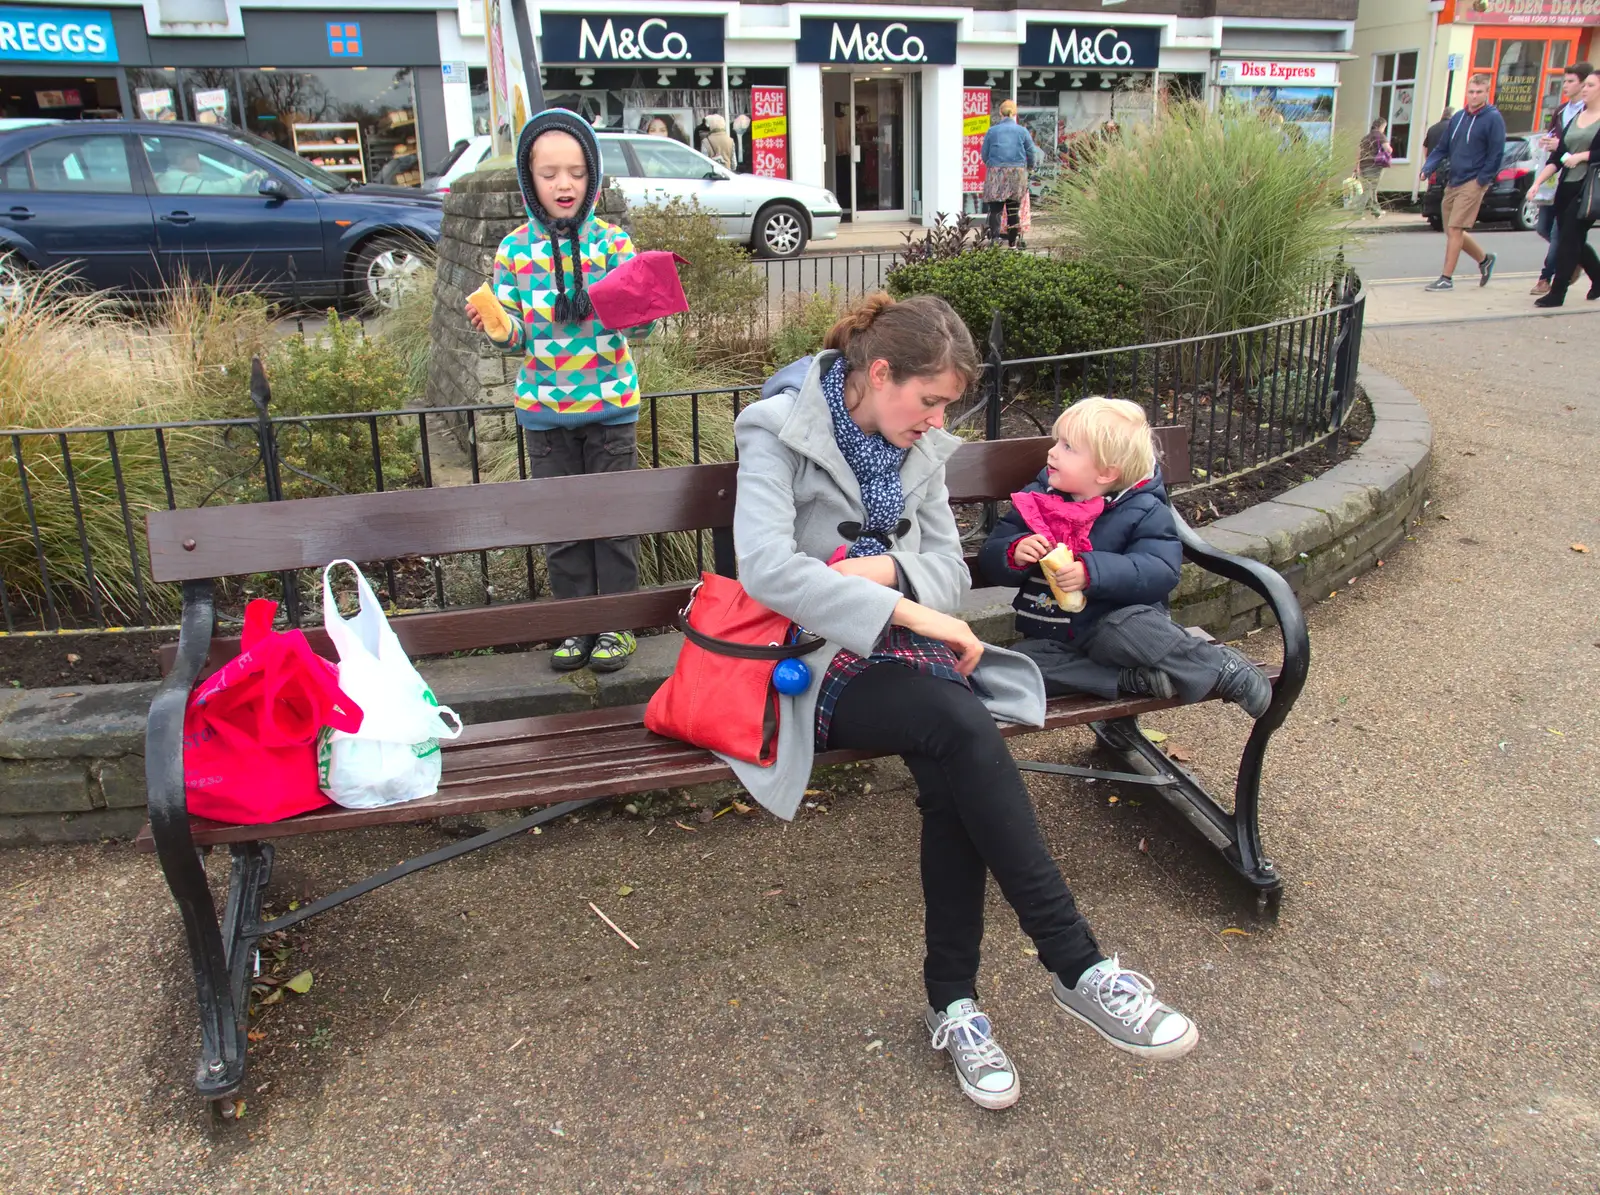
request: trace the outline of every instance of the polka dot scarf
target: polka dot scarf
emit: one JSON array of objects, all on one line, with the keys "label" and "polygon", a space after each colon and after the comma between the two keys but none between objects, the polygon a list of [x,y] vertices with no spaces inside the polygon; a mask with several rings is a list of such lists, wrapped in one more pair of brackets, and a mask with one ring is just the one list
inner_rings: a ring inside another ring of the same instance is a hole
[{"label": "polka dot scarf", "polygon": [[902,515],[904,498],[900,475],[908,450],[895,447],[879,434],[865,432],[852,419],[846,407],[844,389],[849,366],[841,356],[821,378],[821,386],[831,413],[835,441],[857,480],[862,494],[866,516],[862,531],[846,553],[852,557],[880,555],[890,551],[890,539]]}]

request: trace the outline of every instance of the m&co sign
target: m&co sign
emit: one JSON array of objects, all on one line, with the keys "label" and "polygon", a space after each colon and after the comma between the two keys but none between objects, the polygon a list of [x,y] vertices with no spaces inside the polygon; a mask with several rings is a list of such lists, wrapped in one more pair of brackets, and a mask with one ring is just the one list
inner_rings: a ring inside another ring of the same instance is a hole
[{"label": "m&co sign", "polygon": [[554,63],[608,63],[669,64],[681,62],[722,63],[724,55],[724,29],[721,17],[669,16],[618,14],[595,16],[547,13],[542,18],[542,61]]},{"label": "m&co sign", "polygon": [[801,17],[796,61],[807,63],[856,63],[883,66],[936,64],[953,65],[956,61],[956,22],[862,20]]}]

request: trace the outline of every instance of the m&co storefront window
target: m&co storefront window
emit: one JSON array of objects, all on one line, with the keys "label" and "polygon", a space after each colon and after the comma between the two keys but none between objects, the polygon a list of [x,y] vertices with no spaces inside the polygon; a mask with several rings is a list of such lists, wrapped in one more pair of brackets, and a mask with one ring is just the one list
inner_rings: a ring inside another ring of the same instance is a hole
[{"label": "m&co storefront window", "polygon": [[1584,57],[1593,25],[1600,24],[1600,5],[1572,3],[1568,0],[1487,0],[1483,12],[1470,3],[1456,3],[1456,21],[1474,25],[1469,74],[1488,74],[1492,80],[1491,101],[1502,112],[1508,134],[1526,133],[1547,126],[1558,104],[1563,70]]}]

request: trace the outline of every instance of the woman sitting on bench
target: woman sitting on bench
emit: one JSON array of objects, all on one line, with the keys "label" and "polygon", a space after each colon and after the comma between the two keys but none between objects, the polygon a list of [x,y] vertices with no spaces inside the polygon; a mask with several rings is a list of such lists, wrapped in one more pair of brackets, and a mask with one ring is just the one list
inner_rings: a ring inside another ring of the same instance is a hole
[{"label": "woman sitting on bench", "polygon": [[924,295],[898,303],[882,294],[869,297],[830,331],[822,353],[781,370],[736,423],[739,469],[734,531],[740,578],[751,597],[829,641],[807,660],[813,676],[805,691],[783,700],[777,763],[769,769],[733,762],[741,781],[768,809],[791,818],[805,790],[816,751],[850,749],[900,754],[915,779],[922,818],[921,871],[926,911],[925,1020],[934,1048],[950,1052],[962,1090],[983,1108],[1008,1108],[1021,1094],[1018,1074],[975,1001],[987,873],[992,872],[1051,976],[1055,1001],[1119,1048],[1148,1059],[1175,1058],[1190,1051],[1199,1035],[1192,1021],[1156,1000],[1150,980],[1104,956],[1040,834],[1028,792],[993,719],[1042,726],[1046,701],[1039,671],[1027,657],[981,644],[967,624],[954,616],[971,584],[945,482],[945,464],[961,441],[941,429],[947,408],[973,385],[981,364],[969,332],[944,300]]}]

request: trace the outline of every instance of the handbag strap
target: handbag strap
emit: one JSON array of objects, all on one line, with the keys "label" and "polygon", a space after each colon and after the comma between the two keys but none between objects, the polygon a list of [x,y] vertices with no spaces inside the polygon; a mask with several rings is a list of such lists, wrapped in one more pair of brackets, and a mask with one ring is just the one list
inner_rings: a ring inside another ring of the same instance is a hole
[{"label": "handbag strap", "polygon": [[754,645],[712,637],[692,627],[684,614],[680,613],[676,623],[689,641],[709,652],[734,658],[767,661],[778,661],[810,654],[824,645],[825,639],[808,633],[800,636],[795,642],[788,644]]}]

